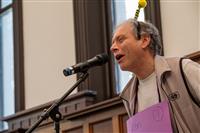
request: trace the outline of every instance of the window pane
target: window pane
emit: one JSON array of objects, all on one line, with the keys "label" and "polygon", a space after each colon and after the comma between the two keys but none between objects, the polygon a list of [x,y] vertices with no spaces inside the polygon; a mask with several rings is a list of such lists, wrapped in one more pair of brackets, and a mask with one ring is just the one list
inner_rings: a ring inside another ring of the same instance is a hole
[{"label": "window pane", "polygon": [[0,100],[3,101],[0,108],[1,108],[1,114],[2,116],[6,116],[14,113],[14,68],[13,49],[13,19],[12,10],[10,9],[4,13],[0,15],[0,45],[1,49],[0,54],[0,61],[1,66],[0,68],[1,73],[0,77],[1,81],[0,95],[1,99]]},{"label": "window pane", "polygon": [[12,0],[1,0],[1,8],[3,8],[12,3]]},{"label": "window pane", "polygon": [[[138,0],[113,0],[112,15],[113,13],[113,27],[115,27],[119,24],[125,20],[129,18],[134,18],[136,9],[138,8]],[[115,67],[116,83],[117,91],[118,93],[122,91],[122,90],[125,86],[129,80],[132,76],[132,73],[123,71],[122,72],[117,62],[115,62]],[[142,9],[141,8],[138,20],[140,21],[144,21],[144,10]]]}]

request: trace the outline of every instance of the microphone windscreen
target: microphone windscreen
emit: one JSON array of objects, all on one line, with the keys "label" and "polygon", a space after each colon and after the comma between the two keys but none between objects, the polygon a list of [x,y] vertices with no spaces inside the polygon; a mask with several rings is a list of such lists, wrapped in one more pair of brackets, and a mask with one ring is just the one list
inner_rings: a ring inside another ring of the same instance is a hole
[{"label": "microphone windscreen", "polygon": [[105,64],[109,59],[108,55],[105,53],[101,54],[100,54],[96,56],[99,60],[100,62],[99,61],[100,65],[102,64]]}]

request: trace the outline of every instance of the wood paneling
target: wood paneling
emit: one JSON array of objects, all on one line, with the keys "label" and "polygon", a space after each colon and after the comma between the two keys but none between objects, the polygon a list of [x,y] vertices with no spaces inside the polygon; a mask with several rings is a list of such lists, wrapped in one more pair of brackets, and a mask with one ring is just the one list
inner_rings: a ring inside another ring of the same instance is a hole
[{"label": "wood paneling", "polygon": [[[120,129],[121,126],[119,124],[125,119],[120,119],[120,117],[126,115],[126,111],[125,110],[122,102],[120,98],[119,97],[115,97],[115,98],[110,99],[103,102],[100,102],[75,111],[68,114],[62,113],[63,114],[63,118],[60,124],[61,129],[62,133],[107,133],[105,132],[112,133],[125,133],[127,132],[121,132]],[[9,131],[15,133],[14,131],[18,131],[18,129],[23,129],[25,130],[20,130],[20,133],[22,133],[37,121],[44,107],[40,109],[40,113],[37,108],[24,112],[24,114],[15,114],[15,116],[10,117],[3,119],[8,121],[9,125]],[[45,133],[43,132],[53,133],[54,131],[53,123],[51,119],[50,118],[46,120],[36,129],[37,133]],[[61,106],[65,107],[68,103],[66,102]],[[123,127],[122,131],[123,131],[124,127]]]},{"label": "wood paneling", "polygon": [[[43,105],[26,110],[4,118],[1,120],[8,121],[9,131],[13,131],[19,129],[26,129],[30,127],[32,125],[39,119],[41,114],[42,114],[43,110],[48,108],[56,101],[52,101]],[[70,116],[70,114],[74,114],[74,112],[78,112],[87,106],[92,105],[96,94],[97,93],[90,91],[84,91],[77,93],[68,97],[59,108],[59,110],[63,116]],[[48,119],[42,122],[40,126],[48,125],[52,123],[52,121],[49,117]]]},{"label": "wood paneling", "polygon": [[108,119],[106,120],[100,121],[93,123],[91,123],[89,127],[90,128],[89,132],[90,130],[90,133],[113,133],[113,131],[112,127],[113,127],[112,123],[112,119]]},{"label": "wood paneling", "polygon": [[75,128],[63,131],[63,133],[83,133],[83,128],[82,127],[78,127],[76,128]]},{"label": "wood paneling", "polygon": [[112,119],[112,126],[113,130],[112,128],[113,132],[114,133],[120,133],[120,127],[119,123],[120,125],[120,120],[118,114],[117,116],[113,116]]},{"label": "wood paneling", "polygon": [[128,119],[128,115],[126,114],[121,115],[119,116],[120,120],[119,119],[120,125],[120,133],[127,133],[127,129],[126,122]]}]

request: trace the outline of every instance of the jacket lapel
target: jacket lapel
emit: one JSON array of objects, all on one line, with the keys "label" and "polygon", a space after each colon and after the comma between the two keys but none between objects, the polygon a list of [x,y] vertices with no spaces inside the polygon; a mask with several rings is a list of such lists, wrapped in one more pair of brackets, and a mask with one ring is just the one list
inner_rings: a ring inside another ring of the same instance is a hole
[{"label": "jacket lapel", "polygon": [[131,116],[132,116],[134,112],[135,108],[135,106],[134,106],[136,101],[136,97],[138,80],[135,75],[128,83],[125,87],[120,95],[120,96],[124,101],[125,107],[130,117]]}]

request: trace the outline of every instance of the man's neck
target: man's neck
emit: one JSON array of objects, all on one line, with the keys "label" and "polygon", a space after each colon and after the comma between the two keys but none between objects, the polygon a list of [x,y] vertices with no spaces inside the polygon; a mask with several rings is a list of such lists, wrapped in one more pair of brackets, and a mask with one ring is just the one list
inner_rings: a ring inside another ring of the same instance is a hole
[{"label": "man's neck", "polygon": [[141,59],[140,63],[136,69],[135,68],[134,73],[138,78],[138,79],[142,79],[140,80],[144,79],[154,72],[155,70],[154,58],[153,56],[151,57],[149,56],[146,58]]}]

